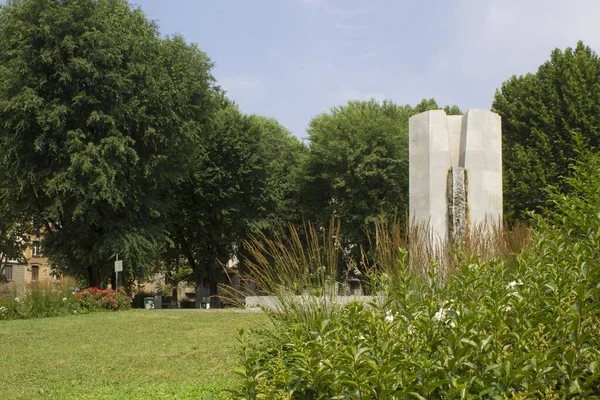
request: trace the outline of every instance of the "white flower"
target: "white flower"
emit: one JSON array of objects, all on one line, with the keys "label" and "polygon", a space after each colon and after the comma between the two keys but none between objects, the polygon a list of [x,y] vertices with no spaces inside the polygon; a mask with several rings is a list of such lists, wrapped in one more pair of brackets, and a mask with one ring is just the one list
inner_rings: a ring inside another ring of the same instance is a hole
[{"label": "white flower", "polygon": [[365,340],[365,337],[362,335],[360,335],[359,338],[359,340]]},{"label": "white flower", "polygon": [[393,316],[391,311],[387,310],[389,311],[386,311],[386,313],[385,320],[389,322],[393,322],[394,318],[394,316]]},{"label": "white flower", "polygon": [[63,297],[62,301],[65,302],[67,301],[67,298],[65,297]]},{"label": "white flower", "polygon": [[505,308],[505,312],[510,312],[512,309],[512,307],[510,306],[506,306]]},{"label": "white flower", "polygon": [[73,310],[73,313],[76,314],[77,314],[77,310]]},{"label": "white flower", "polygon": [[447,317],[446,310],[442,308],[441,308],[435,313],[434,318],[438,321],[445,321]]},{"label": "white flower", "polygon": [[323,366],[323,362],[319,362],[319,367],[322,367]]},{"label": "white flower", "polygon": [[72,294],[73,295],[75,295],[77,293],[73,291]]},{"label": "white flower", "polygon": [[16,297],[15,300],[15,302],[20,303],[21,301],[19,297]]},{"label": "white flower", "polygon": [[521,285],[523,284],[521,280],[517,281],[512,281],[507,285],[507,289],[511,289],[515,287],[516,286]]}]

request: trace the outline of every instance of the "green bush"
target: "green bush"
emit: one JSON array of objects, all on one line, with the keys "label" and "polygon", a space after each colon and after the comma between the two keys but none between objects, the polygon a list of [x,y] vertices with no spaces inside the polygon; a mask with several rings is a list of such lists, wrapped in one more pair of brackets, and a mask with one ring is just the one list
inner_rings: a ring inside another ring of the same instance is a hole
[{"label": "green bush", "polygon": [[[556,205],[545,217],[536,217],[536,226],[530,248],[512,256],[483,260],[473,255],[463,256],[457,251],[455,272],[446,277],[436,274],[434,268],[426,275],[411,273],[407,252],[396,246],[394,252],[384,235],[378,237],[379,264],[372,285],[386,294],[380,303],[337,306],[332,302],[313,302],[291,305],[284,311],[270,313],[275,327],[267,331],[241,334],[244,351],[242,368],[236,372],[243,377],[243,383],[234,393],[235,398],[304,399],[350,399],[559,398],[600,398],[600,215],[597,210],[600,199],[600,158],[591,155],[586,162],[575,167],[577,177],[566,182],[576,190],[569,196],[553,194]],[[267,272],[276,277],[277,270]]]}]

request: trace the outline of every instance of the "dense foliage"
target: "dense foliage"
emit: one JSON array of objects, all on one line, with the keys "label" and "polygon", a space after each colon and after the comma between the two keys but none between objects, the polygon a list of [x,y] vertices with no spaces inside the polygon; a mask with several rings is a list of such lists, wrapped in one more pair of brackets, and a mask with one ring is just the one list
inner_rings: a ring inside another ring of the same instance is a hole
[{"label": "dense foliage", "polygon": [[213,104],[213,80],[209,73],[211,64],[206,55],[180,38],[161,39],[157,28],[142,12],[122,0],[87,0],[63,2],[48,0],[10,1],[0,9],[0,117],[2,124],[0,139],[0,188],[15,199],[15,209],[39,218],[46,229],[45,252],[73,273],[86,276],[91,285],[98,285],[101,276],[110,271],[109,259],[117,251],[134,266],[146,265],[158,244],[165,239],[163,217],[169,204],[164,196],[166,189],[179,181],[189,165],[190,153]]},{"label": "dense foliage", "polygon": [[226,262],[234,253],[233,245],[249,230],[249,225],[258,219],[264,211],[264,199],[266,195],[266,180],[265,161],[260,156],[260,132],[252,122],[250,117],[241,113],[236,105],[225,101],[223,106],[217,111],[211,124],[211,128],[200,139],[201,147],[196,156],[193,169],[186,179],[174,189],[172,196],[175,206],[171,214],[169,229],[174,246],[168,250],[167,254],[177,266],[178,260],[183,259],[188,263],[196,282],[207,284],[215,294],[221,271],[221,262]]},{"label": "dense foliage", "polygon": [[[43,0],[10,1],[0,9],[0,41],[5,49],[0,56],[0,106],[2,156],[0,160],[0,194],[3,205],[10,205],[2,215],[19,215],[22,221],[35,218],[35,228],[44,231],[44,253],[62,270],[85,278],[92,287],[110,278],[114,253],[124,260],[126,283],[151,273],[150,264],[159,262],[173,276],[179,275],[184,261],[193,271],[185,277],[209,285],[215,294],[222,263],[232,257],[242,238],[250,232],[272,231],[301,218],[297,202],[298,185],[289,177],[296,172],[304,147],[274,120],[242,114],[218,89],[210,73],[213,64],[196,46],[186,44],[181,37],[161,38],[155,24],[147,20],[142,11],[121,0],[85,0],[70,2]],[[13,219],[0,233],[16,245]]]},{"label": "dense foliage", "polygon": [[[547,205],[548,193],[544,190],[548,185],[560,186],[562,177],[569,173],[569,164],[578,157],[577,151],[584,147],[597,148],[600,142],[600,59],[591,49],[580,42],[575,48],[556,49],[552,52],[550,60],[541,65],[536,73],[518,77],[514,76],[504,83],[496,94],[492,109],[501,115],[503,127],[504,197],[507,217],[524,218],[526,210],[539,210]],[[563,186],[561,190],[569,189]]]},{"label": "dense foliage", "polygon": [[382,243],[377,243],[382,265],[374,285],[386,294],[370,305],[354,303],[338,308],[326,299],[301,302],[271,315],[276,327],[262,331],[258,336],[246,335],[243,340],[252,339],[245,349],[244,368],[238,371],[245,381],[237,394],[242,398],[318,399],[349,398],[366,399],[415,398],[434,399],[457,398],[597,398],[600,391],[600,267],[597,262],[600,246],[600,215],[595,207],[600,201],[600,156],[588,154],[574,169],[576,174],[565,183],[573,194],[552,193],[549,198],[558,205],[545,217],[538,217],[531,250],[486,261],[476,258],[463,258],[457,272],[444,279],[433,272],[426,276],[409,273],[407,252],[397,247],[394,259]]}]

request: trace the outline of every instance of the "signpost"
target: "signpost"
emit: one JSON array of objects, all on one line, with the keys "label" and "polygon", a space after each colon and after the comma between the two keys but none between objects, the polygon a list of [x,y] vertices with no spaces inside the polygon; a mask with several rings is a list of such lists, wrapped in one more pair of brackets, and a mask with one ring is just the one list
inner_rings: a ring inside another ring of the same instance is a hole
[{"label": "signpost", "polygon": [[122,272],[123,270],[123,261],[118,259],[118,253],[116,253],[115,257],[117,258],[116,259],[114,263],[115,279],[115,291],[117,290],[118,286],[118,282],[119,282],[118,278],[119,276],[119,272]]}]

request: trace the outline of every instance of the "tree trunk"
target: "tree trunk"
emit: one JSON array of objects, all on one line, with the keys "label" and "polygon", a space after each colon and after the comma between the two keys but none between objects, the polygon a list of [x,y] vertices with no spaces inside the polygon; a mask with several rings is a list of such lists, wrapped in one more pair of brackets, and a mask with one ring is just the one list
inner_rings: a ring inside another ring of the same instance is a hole
[{"label": "tree trunk", "polygon": [[171,304],[173,308],[179,308],[178,289],[178,281],[177,284],[175,284],[172,290],[171,297]]},{"label": "tree trunk", "polygon": [[98,287],[100,283],[100,278],[99,273],[97,269],[91,266],[87,266],[88,278],[88,286],[91,287]]},{"label": "tree trunk", "polygon": [[218,283],[219,283],[215,274],[210,274],[208,278],[209,282],[210,295],[211,295],[210,301],[210,305],[211,309],[214,308],[222,308],[221,305],[221,299],[217,297],[218,293]]},{"label": "tree trunk", "polygon": [[5,273],[5,260],[7,260],[7,258],[4,253],[0,253],[0,275],[4,275]]}]

